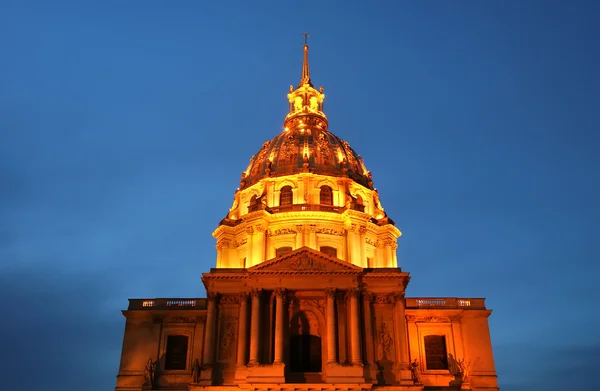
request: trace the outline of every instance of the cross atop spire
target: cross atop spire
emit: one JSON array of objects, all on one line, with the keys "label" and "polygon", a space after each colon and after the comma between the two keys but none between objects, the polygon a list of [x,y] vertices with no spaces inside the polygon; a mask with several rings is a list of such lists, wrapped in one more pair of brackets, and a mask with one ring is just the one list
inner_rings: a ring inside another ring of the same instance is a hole
[{"label": "cross atop spire", "polygon": [[302,75],[299,87],[303,85],[304,84],[308,84],[312,87],[313,86],[310,77],[310,71],[308,61],[308,48],[307,41],[310,36],[307,32],[306,32],[301,35],[304,37],[304,45],[303,49],[304,51],[304,55],[302,69]]},{"label": "cross atop spire", "polygon": [[304,45],[307,45],[307,41],[310,36],[310,34],[306,32],[301,35],[304,36]]}]

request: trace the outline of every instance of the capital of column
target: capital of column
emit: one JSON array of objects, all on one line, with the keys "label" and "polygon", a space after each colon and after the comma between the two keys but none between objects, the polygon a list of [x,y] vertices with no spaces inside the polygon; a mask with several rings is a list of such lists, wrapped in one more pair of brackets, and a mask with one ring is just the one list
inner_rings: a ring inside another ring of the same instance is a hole
[{"label": "capital of column", "polygon": [[363,298],[369,303],[373,303],[375,295],[371,292],[363,292]]},{"label": "capital of column", "polygon": [[351,288],[350,290],[349,288],[346,294],[346,299],[349,299],[353,297],[358,297],[360,293],[359,289],[355,288]]},{"label": "capital of column", "polygon": [[296,229],[298,233],[303,233],[304,227],[303,225],[296,225]]},{"label": "capital of column", "polygon": [[218,294],[213,292],[209,292],[208,291],[207,296],[208,301],[216,301],[218,297]]},{"label": "capital of column", "polygon": [[327,288],[325,291],[327,297],[335,298],[336,297],[337,289],[335,288]]},{"label": "capital of column", "polygon": [[358,233],[361,235],[363,235],[367,233],[367,227],[365,226],[360,226],[358,230]]},{"label": "capital of column", "polygon": [[405,292],[396,292],[391,295],[394,304],[400,303],[404,303],[405,296]]},{"label": "capital of column", "polygon": [[249,296],[249,292],[242,292],[237,295],[240,302],[241,303],[245,301],[246,301]]},{"label": "capital of column", "polygon": [[254,227],[255,230],[260,233],[265,232],[267,228],[265,225],[260,224],[256,224]]},{"label": "capital of column", "polygon": [[315,233],[316,231],[316,226],[315,224],[311,224],[310,226],[309,224],[309,230],[311,233]]},{"label": "capital of column", "polygon": [[281,299],[284,301],[286,301],[287,297],[287,290],[284,288],[278,288],[274,290],[274,295],[277,299]]},{"label": "capital of column", "polygon": [[258,299],[262,294],[263,290],[260,288],[253,288],[252,290],[251,288],[250,294],[253,298],[257,297]]},{"label": "capital of column", "polygon": [[246,231],[248,235],[252,235],[254,232],[254,228],[252,226],[248,226],[246,229]]}]

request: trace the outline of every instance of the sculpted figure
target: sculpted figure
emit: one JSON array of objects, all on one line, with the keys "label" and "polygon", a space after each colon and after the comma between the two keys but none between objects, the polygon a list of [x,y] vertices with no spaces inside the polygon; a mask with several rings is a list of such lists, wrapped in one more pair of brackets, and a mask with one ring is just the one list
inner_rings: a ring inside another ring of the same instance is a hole
[{"label": "sculpted figure", "polygon": [[459,374],[461,377],[462,383],[466,383],[465,384],[469,383],[469,379],[470,371],[469,372],[470,366],[470,362],[465,362],[464,358],[457,361],[456,362],[457,367]]},{"label": "sculpted figure", "polygon": [[192,366],[192,373],[193,383],[197,384],[198,383],[199,383],[201,372],[201,366],[199,360],[196,358],[193,363]]},{"label": "sculpted figure", "polygon": [[153,386],[154,384],[155,379],[156,363],[151,360],[153,359],[149,359],[145,367],[145,374],[144,372],[145,380],[145,384],[147,384]]},{"label": "sculpted figure", "polygon": [[410,368],[412,380],[413,380],[414,384],[421,384],[421,383],[417,359],[414,360],[414,361],[410,363]]}]

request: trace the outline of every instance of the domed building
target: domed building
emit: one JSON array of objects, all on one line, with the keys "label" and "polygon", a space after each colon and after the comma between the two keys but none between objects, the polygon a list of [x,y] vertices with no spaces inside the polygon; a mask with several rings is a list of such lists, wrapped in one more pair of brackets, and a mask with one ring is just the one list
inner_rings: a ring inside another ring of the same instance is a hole
[{"label": "domed building", "polygon": [[208,298],[166,299],[129,299],[129,308],[125,311],[126,325],[116,391],[151,389],[188,390],[213,389],[218,390],[410,390],[498,390],[487,317],[492,313],[481,298],[407,298],[405,292],[410,276],[398,267],[396,248],[401,233],[384,211],[371,175],[362,159],[348,143],[329,131],[328,119],[324,112],[324,88],[316,89],[311,80],[308,58],[308,46],[305,41],[300,83],[287,94],[289,109],[282,132],[261,146],[242,173],[232,206],[213,233],[217,250],[216,267],[201,276]]}]

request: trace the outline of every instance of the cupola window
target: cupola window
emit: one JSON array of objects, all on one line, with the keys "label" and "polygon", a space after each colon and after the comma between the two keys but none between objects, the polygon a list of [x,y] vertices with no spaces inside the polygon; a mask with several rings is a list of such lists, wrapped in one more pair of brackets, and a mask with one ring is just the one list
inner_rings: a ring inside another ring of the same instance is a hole
[{"label": "cupola window", "polygon": [[280,193],[280,206],[292,205],[293,203],[293,196],[292,187],[290,186],[285,186],[281,188]]},{"label": "cupola window", "polygon": [[321,186],[320,191],[320,204],[323,205],[333,205],[333,198],[332,191],[331,187],[324,185],[326,186]]}]

